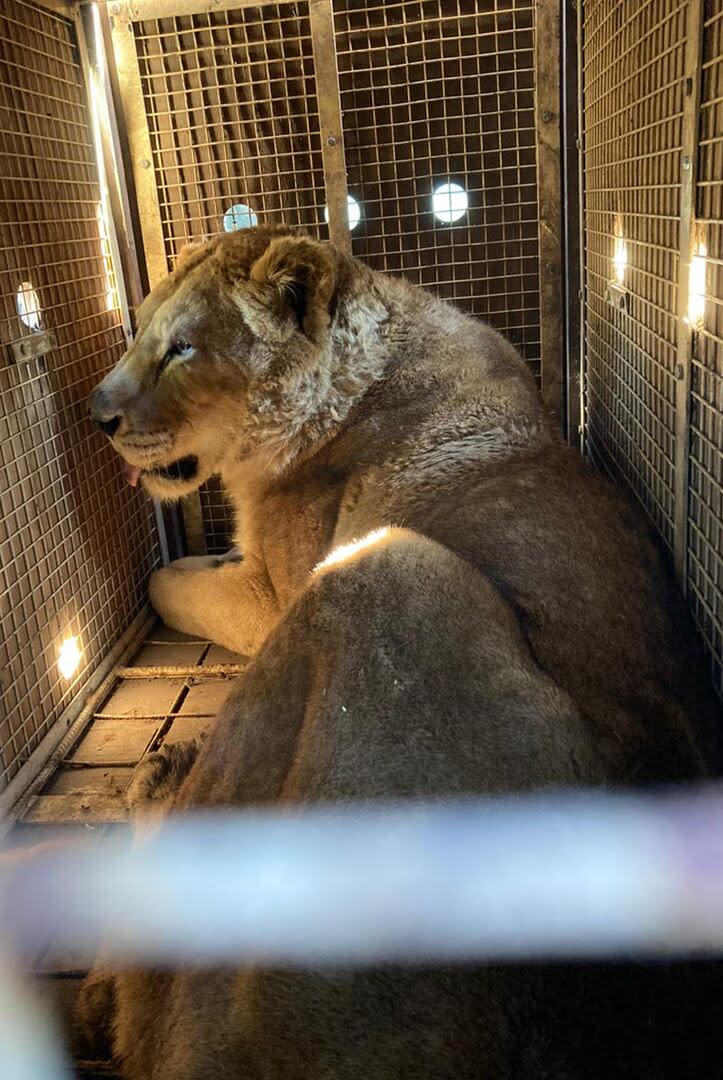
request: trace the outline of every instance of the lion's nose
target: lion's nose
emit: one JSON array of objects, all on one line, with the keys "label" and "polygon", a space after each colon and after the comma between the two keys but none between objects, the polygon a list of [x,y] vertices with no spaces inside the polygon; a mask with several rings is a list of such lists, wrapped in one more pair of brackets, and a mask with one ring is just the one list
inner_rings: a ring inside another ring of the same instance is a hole
[{"label": "lion's nose", "polygon": [[91,395],[89,401],[89,414],[103,433],[112,438],[121,423],[121,417],[115,409],[109,407],[104,392],[100,386]]}]

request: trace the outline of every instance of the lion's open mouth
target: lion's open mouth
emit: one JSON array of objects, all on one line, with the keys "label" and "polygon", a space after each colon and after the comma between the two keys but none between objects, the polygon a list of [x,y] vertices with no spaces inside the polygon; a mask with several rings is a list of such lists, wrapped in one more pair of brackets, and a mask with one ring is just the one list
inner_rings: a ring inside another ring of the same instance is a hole
[{"label": "lion's open mouth", "polygon": [[133,466],[126,466],[126,476],[131,486],[136,487],[140,476],[150,476],[172,481],[191,481],[198,472],[198,458],[194,455],[188,455],[168,465],[147,470],[143,470]]}]

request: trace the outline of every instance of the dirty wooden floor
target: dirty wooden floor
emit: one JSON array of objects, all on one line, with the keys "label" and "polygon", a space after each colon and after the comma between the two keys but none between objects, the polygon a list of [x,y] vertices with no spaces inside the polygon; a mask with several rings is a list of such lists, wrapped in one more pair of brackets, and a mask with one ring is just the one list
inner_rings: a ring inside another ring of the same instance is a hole
[{"label": "dirty wooden floor", "polygon": [[[18,821],[4,840],[9,848],[27,847],[50,839],[68,839],[91,830],[103,836],[128,827],[124,796],[135,765],[148,753],[172,742],[191,738],[208,728],[243,668],[245,659],[207,642],[197,641],[158,624],[148,635],[127,667],[118,668],[113,685],[85,730],[41,790],[31,798]],[[36,957],[34,968],[41,996],[50,999],[62,1029],[68,1033],[78,1076],[114,1076],[109,1063],[89,1060],[82,1041],[70,1022],[74,1001],[84,973],[76,959],[52,945]]]}]

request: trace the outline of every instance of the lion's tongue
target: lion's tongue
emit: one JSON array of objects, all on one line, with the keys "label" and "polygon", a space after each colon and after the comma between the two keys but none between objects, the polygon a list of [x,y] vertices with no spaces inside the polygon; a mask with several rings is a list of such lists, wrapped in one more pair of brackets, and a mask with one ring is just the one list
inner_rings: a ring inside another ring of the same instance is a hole
[{"label": "lion's tongue", "polygon": [[124,474],[128,483],[133,487],[137,486],[141,474],[141,470],[138,467],[132,466],[124,462],[123,467]]}]

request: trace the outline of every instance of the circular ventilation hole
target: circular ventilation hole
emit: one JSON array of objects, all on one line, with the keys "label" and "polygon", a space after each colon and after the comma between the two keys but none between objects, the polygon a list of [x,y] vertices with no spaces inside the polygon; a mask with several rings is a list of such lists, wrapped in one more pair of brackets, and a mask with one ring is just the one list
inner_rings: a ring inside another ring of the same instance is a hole
[{"label": "circular ventilation hole", "polygon": [[[347,211],[350,230],[354,230],[359,223],[361,218],[361,210],[359,202],[351,195],[347,195]],[[324,210],[324,218],[326,223],[329,224],[329,211],[327,206]]]},{"label": "circular ventilation hole", "polygon": [[19,317],[24,325],[34,332],[42,329],[42,323],[39,297],[30,281],[24,281],[19,285],[16,295],[16,304]]},{"label": "circular ventilation hole", "polygon": [[435,189],[432,198],[432,209],[437,220],[445,224],[450,224],[456,222],[467,212],[469,204],[468,194],[461,185],[453,182],[439,184]]},{"label": "circular ventilation hole", "polygon": [[255,212],[248,205],[241,203],[230,206],[223,215],[223,227],[226,232],[230,232],[246,228],[258,226],[258,218]]}]

